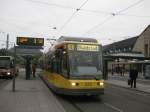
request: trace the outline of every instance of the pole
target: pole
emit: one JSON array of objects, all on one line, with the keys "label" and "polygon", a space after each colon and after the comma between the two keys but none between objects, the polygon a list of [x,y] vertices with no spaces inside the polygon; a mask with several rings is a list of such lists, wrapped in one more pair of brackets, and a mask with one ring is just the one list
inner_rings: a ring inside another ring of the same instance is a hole
[{"label": "pole", "polygon": [[103,77],[106,81],[108,78],[108,60],[104,60],[103,64],[104,64],[103,68],[104,66],[103,71],[104,76]]},{"label": "pole", "polygon": [[[14,71],[16,68],[16,47],[14,43]],[[13,74],[13,80],[12,91],[15,92],[15,80],[16,74]]]},{"label": "pole", "polygon": [[6,50],[8,50],[9,46],[9,34],[7,34],[6,46]]},{"label": "pole", "polygon": [[30,80],[31,69],[30,66],[31,62],[31,58],[32,57],[28,56],[26,58],[26,80]]}]

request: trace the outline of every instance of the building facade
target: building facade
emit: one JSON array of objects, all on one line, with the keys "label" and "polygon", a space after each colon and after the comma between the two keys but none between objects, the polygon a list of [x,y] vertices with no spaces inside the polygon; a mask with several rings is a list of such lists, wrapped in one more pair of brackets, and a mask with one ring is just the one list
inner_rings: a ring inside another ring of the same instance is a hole
[{"label": "building facade", "polygon": [[133,48],[133,51],[142,52],[140,53],[144,54],[145,57],[150,57],[150,24],[139,36]]},{"label": "building facade", "polygon": [[140,55],[140,56],[142,55],[146,57],[150,57],[150,25],[138,36],[126,39],[121,41],[115,42],[111,44],[103,46],[103,51],[104,55],[134,55],[132,56],[138,55],[136,56]]},{"label": "building facade", "polygon": [[[132,62],[136,60],[137,61],[139,61],[135,59],[143,59],[143,61],[150,58],[150,25],[138,36],[126,39],[121,41],[115,42],[111,44],[103,46],[103,52],[104,56],[114,57],[118,57],[110,61],[108,61],[108,70],[111,71],[115,68],[115,69],[117,68],[118,69],[123,68],[127,71],[129,71],[130,67],[129,69],[130,66],[126,66],[123,64],[114,64],[117,62],[129,63]],[[139,65],[138,70],[139,68],[139,72],[141,72],[143,71],[142,64],[137,64]]]}]

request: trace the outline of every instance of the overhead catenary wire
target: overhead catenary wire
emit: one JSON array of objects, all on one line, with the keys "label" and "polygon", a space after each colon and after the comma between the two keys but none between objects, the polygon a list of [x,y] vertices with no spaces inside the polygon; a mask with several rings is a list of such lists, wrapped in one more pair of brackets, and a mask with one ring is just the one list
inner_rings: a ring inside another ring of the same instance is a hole
[{"label": "overhead catenary wire", "polygon": [[90,33],[88,32],[92,31],[102,25],[106,22],[110,20],[111,18],[112,20],[113,15],[112,15],[108,17],[104,20],[90,29],[85,33]]},{"label": "overhead catenary wire", "polygon": [[59,32],[69,23],[77,12],[76,10],[67,20],[61,27],[59,31]]},{"label": "overhead catenary wire", "polygon": [[[45,5],[52,6],[65,9],[71,10],[78,10],[79,8],[77,9],[77,8],[64,5],[53,3],[45,2],[37,0],[25,0],[33,3],[41,4]],[[135,3],[130,6],[129,6],[126,8],[121,10],[116,13],[113,14],[117,15],[130,16],[138,17],[149,18],[150,16],[146,16],[136,15],[127,14],[123,14],[121,13],[125,11],[130,8],[131,8],[136,5],[145,0],[141,0]],[[95,13],[100,14],[112,15],[113,13],[114,12],[110,12],[99,10],[86,9],[82,8],[83,9],[80,8],[80,11],[87,12]]]},{"label": "overhead catenary wire", "polygon": [[86,9],[81,9],[80,11],[88,12],[100,14],[104,14],[109,15],[113,13],[111,12],[104,11],[100,10],[96,10]]},{"label": "overhead catenary wire", "polygon": [[81,5],[78,9],[80,10],[89,0],[87,0],[82,4]]},{"label": "overhead catenary wire", "polygon": [[59,31],[59,33],[62,29],[63,31],[63,29],[73,18],[80,9],[81,11],[81,8],[89,1],[87,0],[82,4],[81,5],[81,6],[75,10],[75,11],[67,20],[62,26]]},{"label": "overhead catenary wire", "polygon": [[131,16],[136,17],[145,18],[149,18],[149,16],[141,16],[128,14],[124,14],[122,13],[129,9],[135,6],[144,1],[145,0],[140,0],[132,4],[127,7],[120,10],[115,13],[111,12],[112,11],[108,12],[99,10],[93,10],[81,8],[88,2],[88,0],[84,1],[79,8],[72,7],[64,5],[53,3],[45,2],[38,0],[27,0],[25,1],[29,1],[31,2],[45,5],[52,6],[60,8],[68,9],[69,10],[75,10],[75,12],[72,12],[74,13],[70,15],[70,16],[65,22],[59,29],[58,33],[60,33],[67,25],[74,17],[78,11],[82,11],[87,12],[96,13],[110,15],[110,17],[108,17],[97,25],[96,25],[87,31],[85,34],[92,31],[97,28],[101,26],[107,22],[107,21],[111,20],[114,16],[119,16],[117,15],[124,16],[128,16],[133,17]]},{"label": "overhead catenary wire", "polygon": [[144,15],[140,15],[128,14],[122,13],[118,15],[125,16],[132,17],[145,18],[150,18],[150,16],[144,16],[146,15],[142,16]]},{"label": "overhead catenary wire", "polygon": [[45,2],[37,0],[26,0],[24,1],[29,1],[29,2],[41,4],[45,5],[52,6],[60,8],[71,9],[76,9],[73,7],[67,6],[53,3]]},{"label": "overhead catenary wire", "polygon": [[108,21],[114,17],[118,15],[121,15],[121,13],[127,10],[128,10],[133,7],[137,5],[143,1],[145,0],[139,0],[139,1],[132,4],[125,8],[120,10],[116,13],[111,13],[111,16],[107,18],[102,22],[101,22],[90,29],[84,34],[86,34],[101,26]]},{"label": "overhead catenary wire", "polygon": [[145,0],[140,0],[136,2],[121,10],[116,13],[117,14],[119,14],[126,11],[127,10],[135,6],[144,1]]},{"label": "overhead catenary wire", "polygon": [[[85,9],[81,9],[81,7],[83,7],[86,3],[86,1],[78,8],[68,6],[54,3],[45,2],[37,0],[24,0],[26,1],[34,3],[46,5],[60,8],[71,10],[76,10],[80,9],[80,11],[89,12],[97,13],[110,14],[110,12],[103,11],[99,10],[93,10]],[[89,0],[87,0],[87,1],[88,1]]]}]

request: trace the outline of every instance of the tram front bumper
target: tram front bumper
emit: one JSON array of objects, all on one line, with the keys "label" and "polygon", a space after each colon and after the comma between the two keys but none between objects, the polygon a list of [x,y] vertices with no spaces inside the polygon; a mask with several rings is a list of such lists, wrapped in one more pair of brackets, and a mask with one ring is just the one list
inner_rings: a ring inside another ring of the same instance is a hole
[{"label": "tram front bumper", "polygon": [[67,95],[80,95],[78,96],[83,95],[100,95],[104,94],[104,88],[92,89],[66,89],[62,88],[64,89],[60,88],[56,88],[58,89],[55,88],[56,94],[57,93]]}]

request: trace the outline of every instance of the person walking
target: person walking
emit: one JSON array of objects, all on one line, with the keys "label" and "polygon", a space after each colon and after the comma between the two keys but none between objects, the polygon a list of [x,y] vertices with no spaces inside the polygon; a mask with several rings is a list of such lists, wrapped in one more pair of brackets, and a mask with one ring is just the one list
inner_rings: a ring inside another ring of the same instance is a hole
[{"label": "person walking", "polygon": [[132,69],[130,69],[130,84],[132,89],[134,83],[134,88],[136,88],[136,81],[138,74],[138,72],[136,68],[135,67]]},{"label": "person walking", "polygon": [[32,64],[32,74],[35,79],[36,75],[35,77],[36,68],[36,64]]}]

